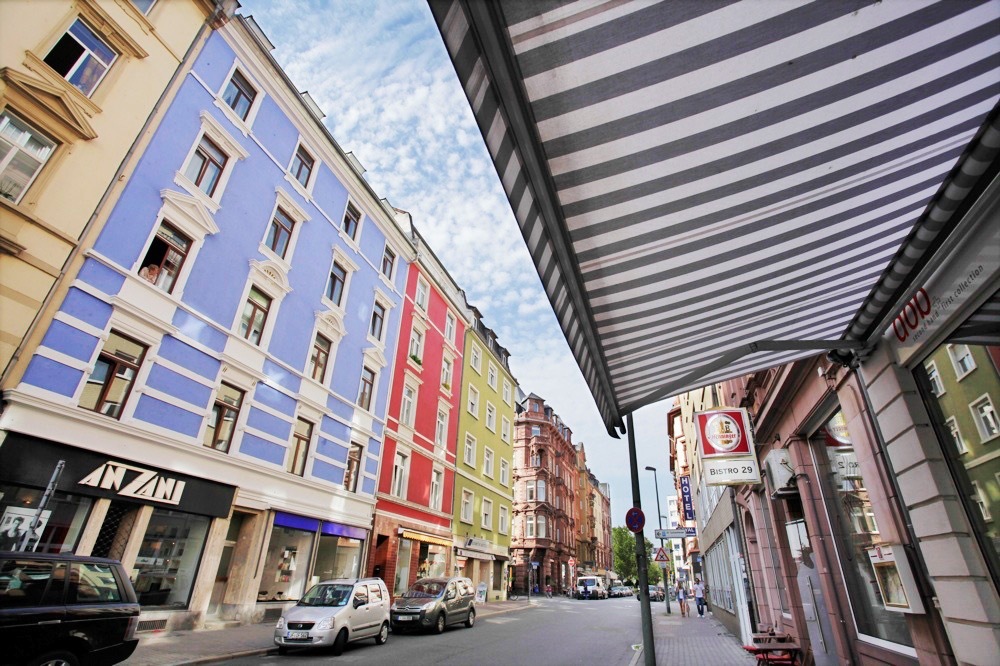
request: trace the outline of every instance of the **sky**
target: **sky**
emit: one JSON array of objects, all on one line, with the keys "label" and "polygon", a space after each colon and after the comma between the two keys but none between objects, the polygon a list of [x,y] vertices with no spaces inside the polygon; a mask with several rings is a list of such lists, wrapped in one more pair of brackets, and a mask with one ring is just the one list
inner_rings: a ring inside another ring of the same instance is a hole
[{"label": "sky", "polygon": [[[253,16],[275,47],[273,55],[300,91],[308,91],[326,115],[325,123],[342,148],[354,154],[367,171],[364,176],[379,196],[413,215],[414,223],[438,257],[511,354],[510,366],[523,392],[542,396],[573,432],[573,442],[584,444],[592,473],[611,486],[612,525],[622,525],[632,500],[627,441],[608,436],[595,404],[546,297],[467,101],[425,0],[240,0],[242,15]],[[657,518],[653,472],[643,470],[647,465],[657,467],[663,515],[667,496],[673,493],[673,481],[667,469],[666,401],[640,409],[634,414],[642,504],[651,541]]]}]

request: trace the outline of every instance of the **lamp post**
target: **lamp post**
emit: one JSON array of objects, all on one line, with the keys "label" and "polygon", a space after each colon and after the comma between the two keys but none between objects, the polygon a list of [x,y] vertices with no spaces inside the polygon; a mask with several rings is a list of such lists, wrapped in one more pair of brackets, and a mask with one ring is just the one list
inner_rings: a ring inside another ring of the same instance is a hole
[{"label": "lamp post", "polygon": [[[656,496],[658,520],[659,527],[663,530],[663,525],[658,488],[658,476],[656,468],[651,466],[646,466],[644,470],[653,471]],[[666,568],[664,568],[664,591],[666,610],[667,615],[671,613],[670,604],[670,591],[667,585],[666,574]],[[661,550],[665,542],[661,537],[660,542]]]}]

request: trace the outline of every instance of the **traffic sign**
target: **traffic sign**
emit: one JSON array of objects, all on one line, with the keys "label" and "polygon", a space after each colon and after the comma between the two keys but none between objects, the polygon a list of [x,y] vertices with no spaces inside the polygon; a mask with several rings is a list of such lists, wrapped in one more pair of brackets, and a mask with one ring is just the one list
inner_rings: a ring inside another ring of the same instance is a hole
[{"label": "traffic sign", "polygon": [[663,547],[659,547],[655,556],[654,561],[664,563],[668,561],[669,559],[667,554]]},{"label": "traffic sign", "polygon": [[684,538],[687,536],[694,536],[687,534],[686,528],[682,528],[678,529],[656,529],[654,533],[656,539],[673,539]]},{"label": "traffic sign", "polygon": [[540,563],[538,562],[530,562],[531,565],[533,569],[538,569],[540,565]]},{"label": "traffic sign", "polygon": [[568,566],[571,567],[575,567],[576,563],[576,560],[573,558],[569,558],[568,562]]},{"label": "traffic sign", "polygon": [[632,507],[627,512],[625,518],[626,525],[629,530],[634,533],[638,533],[641,532],[645,524],[645,518],[641,509],[637,507]]}]

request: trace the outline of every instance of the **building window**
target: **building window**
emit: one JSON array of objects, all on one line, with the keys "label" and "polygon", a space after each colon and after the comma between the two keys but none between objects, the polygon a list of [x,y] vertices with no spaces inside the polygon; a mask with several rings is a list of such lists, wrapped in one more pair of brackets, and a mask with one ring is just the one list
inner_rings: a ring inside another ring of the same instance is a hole
[{"label": "building window", "polygon": [[341,307],[348,273],[346,269],[338,262],[334,260],[327,285],[326,298],[339,307]]},{"label": "building window", "polygon": [[259,345],[262,337],[272,299],[256,287],[252,285],[241,317],[239,333],[242,337],[255,345]]},{"label": "building window", "polygon": [[232,441],[245,392],[227,384],[221,384],[216,396],[212,411],[204,435],[203,442],[204,446],[223,452],[228,452]]},{"label": "building window", "polygon": [[1000,427],[995,410],[989,395],[984,395],[969,406],[971,411],[982,442],[989,440],[1000,434]]},{"label": "building window", "polygon": [[133,5],[143,14],[148,14],[153,5],[155,4],[156,0],[130,0]]},{"label": "building window", "polygon": [[352,443],[348,457],[344,480],[344,489],[350,492],[356,492],[358,481],[360,474],[361,461],[363,456],[363,445]]},{"label": "building window", "polygon": [[120,418],[122,410],[134,384],[136,376],[143,360],[147,347],[112,330],[95,364],[94,370],[88,379],[81,395],[80,406],[115,418]]},{"label": "building window", "polygon": [[435,444],[439,447],[444,448],[446,445],[448,426],[448,414],[442,410],[438,410],[435,432]]},{"label": "building window", "polygon": [[512,388],[510,384],[507,380],[504,380],[503,385],[503,390],[502,397],[503,395],[503,400],[507,405],[511,405],[512,392]]},{"label": "building window", "polygon": [[54,151],[56,144],[16,116],[4,111],[0,116],[0,196],[14,202],[18,202]]},{"label": "building window", "polygon": [[360,223],[361,215],[357,208],[352,204],[348,203],[344,216],[341,230],[352,240],[356,240],[357,231]]},{"label": "building window", "polygon": [[525,528],[525,536],[528,538],[535,538],[535,516],[530,515],[526,517]]},{"label": "building window", "polygon": [[44,62],[82,92],[89,97],[111,67],[118,54],[81,20],[78,18],[44,58]]},{"label": "building window", "polygon": [[538,479],[536,482],[536,497],[537,501],[542,502],[546,502],[546,482],[542,479]]},{"label": "building window", "polygon": [[139,276],[170,294],[190,249],[192,241],[169,224],[163,221],[159,227],[140,265]]},{"label": "building window", "polygon": [[536,501],[536,486],[534,480],[525,481],[525,493],[526,501]]},{"label": "building window", "polygon": [[496,411],[494,406],[489,402],[487,402],[486,407],[486,425],[488,429],[492,432],[496,432]]},{"label": "building window", "polygon": [[375,372],[365,365],[362,371],[361,381],[358,398],[358,405],[362,410],[370,411],[374,389],[374,385],[376,377]]},{"label": "building window", "polygon": [[456,331],[456,317],[449,311],[446,315],[444,334],[445,339],[450,342],[454,342]]},{"label": "building window", "polygon": [[407,481],[409,460],[408,456],[398,451],[395,455],[391,486],[391,494],[400,498],[405,498],[407,486]]},{"label": "building window", "polygon": [[229,157],[211,140],[203,135],[192,156],[184,173],[185,177],[209,197],[213,196]]},{"label": "building window", "polygon": [[330,340],[320,334],[316,334],[312,348],[309,364],[309,374],[312,379],[324,384],[326,371],[332,344]]},{"label": "building window", "polygon": [[441,386],[446,390],[450,390],[451,386],[453,366],[451,359],[444,358],[442,363],[441,378]]},{"label": "building window", "polygon": [[479,410],[479,391],[473,386],[469,385],[467,408],[469,413],[478,418]]},{"label": "building window", "polygon": [[490,448],[486,447],[484,449],[484,457],[483,474],[493,479],[494,473],[494,453]]},{"label": "building window", "polygon": [[384,249],[381,267],[381,271],[383,275],[391,280],[396,257],[395,253],[394,253],[387,244]]},{"label": "building window", "polygon": [[424,342],[424,334],[418,329],[415,326],[411,331],[408,351],[409,355],[418,365],[422,363],[422,358]]},{"label": "building window", "polygon": [[426,312],[428,307],[429,287],[427,283],[423,279],[418,277],[415,298],[415,304],[422,310]]},{"label": "building window", "polygon": [[297,149],[292,161],[289,171],[294,179],[304,187],[308,187],[310,178],[315,164],[315,160],[304,147],[300,145]]},{"label": "building window", "polygon": [[500,481],[501,485],[505,487],[509,487],[510,479],[509,463],[506,459],[501,459],[500,464]]},{"label": "building window", "polygon": [[237,70],[235,70],[223,94],[223,100],[236,114],[242,120],[246,120],[257,94],[256,90],[242,73]]},{"label": "building window", "polygon": [[477,346],[473,345],[471,349],[470,357],[470,361],[471,365],[476,372],[481,374],[481,351]]},{"label": "building window", "polygon": [[501,439],[505,442],[510,442],[510,438],[511,424],[507,417],[501,417]]},{"label": "building window", "polygon": [[546,538],[546,517],[543,515],[537,515],[537,530],[536,532],[537,538],[543,539]]},{"label": "building window", "polygon": [[509,532],[509,526],[508,507],[501,505],[498,510],[498,532],[505,535]]},{"label": "building window", "polygon": [[935,396],[941,396],[945,391],[935,363],[931,362],[926,365],[927,375],[931,385],[932,391]]},{"label": "building window", "polygon": [[284,260],[289,242],[291,238],[295,223],[281,208],[277,208],[270,224],[265,242],[265,244],[273,253]]},{"label": "building window", "polygon": [[376,300],[373,307],[369,333],[372,338],[382,343],[382,338],[384,331],[384,325],[386,313],[386,307]]},{"label": "building window", "polygon": [[531,426],[531,434],[533,437],[537,437],[541,436],[541,427],[536,425],[532,425],[534,426]]},{"label": "building window", "polygon": [[985,521],[991,521],[991,513],[989,509],[989,500],[982,487],[978,481],[972,481],[971,484],[973,489],[972,498],[975,504],[978,506],[982,516]]},{"label": "building window", "polygon": [[474,495],[471,491],[463,489],[462,491],[461,510],[461,520],[464,522],[471,523],[473,519]]},{"label": "building window", "polygon": [[400,419],[401,424],[412,427],[414,424],[415,410],[417,399],[417,390],[412,386],[408,385],[404,385],[401,398]]},{"label": "building window", "polygon": [[959,455],[968,453],[968,448],[960,431],[959,426],[955,417],[951,417],[946,420],[947,426],[955,447],[956,451]]},{"label": "building window", "polygon": [[430,490],[430,508],[437,510],[441,510],[443,481],[443,473],[441,470],[433,469]]},{"label": "building window", "polygon": [[965,344],[951,344],[947,346],[948,353],[951,359],[958,379],[960,380],[977,367],[971,353],[969,346]]},{"label": "building window", "polygon": [[476,439],[470,434],[466,434],[463,459],[465,463],[470,466],[475,467],[476,451]]},{"label": "building window", "polygon": [[498,372],[496,367],[491,361],[488,366],[488,373],[487,378],[489,386],[496,391],[498,379]]},{"label": "building window", "polygon": [[287,462],[286,471],[296,475],[303,476],[312,436],[313,424],[300,418],[296,422],[292,438],[292,450]]},{"label": "building window", "polygon": [[481,527],[492,531],[493,527],[493,503],[490,499],[483,498],[482,502],[481,519]]}]

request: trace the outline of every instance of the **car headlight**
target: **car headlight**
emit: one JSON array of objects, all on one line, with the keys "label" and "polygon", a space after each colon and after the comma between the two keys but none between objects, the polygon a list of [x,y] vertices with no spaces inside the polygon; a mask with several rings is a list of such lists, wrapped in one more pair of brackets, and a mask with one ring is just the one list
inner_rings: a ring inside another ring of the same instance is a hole
[{"label": "car headlight", "polygon": [[284,629],[285,625],[285,619],[282,615],[277,622],[275,629]]},{"label": "car headlight", "polygon": [[334,625],[335,618],[332,616],[323,619],[315,625],[315,629],[319,631],[324,631],[332,629]]},{"label": "car headlight", "polygon": [[423,611],[427,611],[431,610],[435,607],[437,602],[433,601],[424,604],[421,608]]}]

